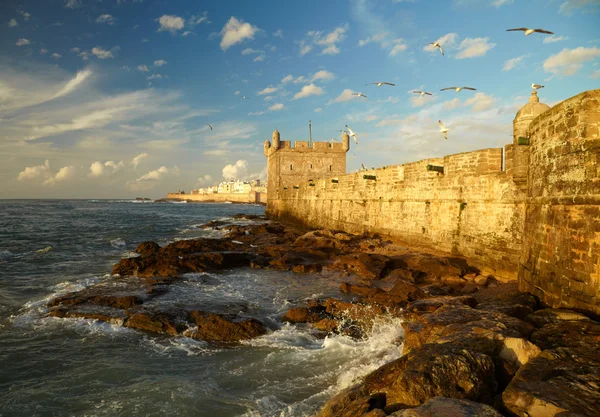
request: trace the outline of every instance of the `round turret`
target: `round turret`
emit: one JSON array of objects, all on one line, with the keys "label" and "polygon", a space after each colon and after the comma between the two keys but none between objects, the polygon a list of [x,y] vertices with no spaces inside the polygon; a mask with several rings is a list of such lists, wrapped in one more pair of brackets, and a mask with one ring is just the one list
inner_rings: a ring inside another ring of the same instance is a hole
[{"label": "round turret", "polygon": [[272,146],[276,149],[278,149],[280,145],[280,134],[278,130],[276,128],[272,135]]},{"label": "round turret", "polygon": [[271,146],[271,144],[269,140],[267,138],[264,143],[264,155],[267,156],[268,156],[268,151]]},{"label": "round turret", "polygon": [[349,150],[350,142],[350,138],[348,133],[346,132],[345,131],[342,135],[342,140],[343,150],[347,151]]},{"label": "round turret", "polygon": [[529,100],[529,102],[518,111],[513,122],[513,137],[515,145],[519,136],[527,137],[527,130],[531,121],[551,107],[538,101],[537,91],[533,91]]}]

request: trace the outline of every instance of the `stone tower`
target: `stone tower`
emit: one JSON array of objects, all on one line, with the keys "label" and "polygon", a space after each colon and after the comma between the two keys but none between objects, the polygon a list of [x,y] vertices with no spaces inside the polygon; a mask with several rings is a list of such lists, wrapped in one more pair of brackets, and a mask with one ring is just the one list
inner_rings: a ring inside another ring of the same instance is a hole
[{"label": "stone tower", "polygon": [[320,178],[346,174],[346,153],[349,149],[350,143],[348,133],[343,134],[341,143],[313,142],[311,147],[308,141],[295,141],[293,145],[291,141],[281,141],[279,131],[275,130],[272,135],[272,141],[265,140],[264,145],[264,154],[267,158],[268,180],[267,188],[268,200],[279,199],[282,188],[289,187]]},{"label": "stone tower", "polygon": [[535,118],[550,108],[548,105],[539,102],[537,91],[533,90],[529,99],[529,102],[518,111],[513,121],[513,180],[524,188],[527,184],[527,178],[529,166],[529,154],[530,150],[528,146],[520,146],[518,143],[519,137],[530,139],[529,125]]}]

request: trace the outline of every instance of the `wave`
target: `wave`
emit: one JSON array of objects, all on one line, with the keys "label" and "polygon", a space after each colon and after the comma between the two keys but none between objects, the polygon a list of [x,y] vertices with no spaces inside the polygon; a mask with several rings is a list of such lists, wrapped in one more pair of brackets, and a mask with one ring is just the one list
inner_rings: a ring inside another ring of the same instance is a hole
[{"label": "wave", "polygon": [[121,238],[118,238],[110,240],[110,245],[115,248],[122,248],[122,247],[126,246],[126,242],[122,239]]},{"label": "wave", "polygon": [[35,253],[46,253],[52,251],[54,249],[53,246],[50,245],[46,247],[35,251]]},{"label": "wave", "polygon": [[3,260],[8,259],[14,256],[14,255],[11,251],[7,250],[3,250],[1,251],[0,252],[0,260]]}]

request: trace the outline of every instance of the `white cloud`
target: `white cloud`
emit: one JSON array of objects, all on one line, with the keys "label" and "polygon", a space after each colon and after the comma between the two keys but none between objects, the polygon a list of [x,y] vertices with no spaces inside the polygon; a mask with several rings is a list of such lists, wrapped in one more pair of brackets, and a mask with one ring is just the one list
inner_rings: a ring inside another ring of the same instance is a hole
[{"label": "white cloud", "polygon": [[568,0],[562,3],[560,7],[559,12],[566,15],[570,15],[578,9],[582,9],[587,8],[586,12],[591,8],[595,6],[600,6],[600,0]]},{"label": "white cloud", "polygon": [[269,86],[258,92],[258,95],[266,95],[271,94],[277,91],[278,89],[277,87]]},{"label": "white cloud", "polygon": [[186,31],[181,34],[183,35],[181,36],[186,37],[190,35],[195,34],[194,32],[190,31]]},{"label": "white cloud", "polygon": [[300,41],[299,44],[301,57],[305,55],[313,49],[313,46],[317,46],[322,48],[321,55],[332,55],[339,54],[341,49],[336,45],[346,39],[349,26],[345,25],[336,27],[330,32],[325,34],[321,31],[311,31],[307,32],[306,39]]},{"label": "white cloud", "polygon": [[550,36],[545,36],[543,40],[543,43],[553,43],[557,42],[564,41],[568,40],[570,38],[567,36],[560,36],[552,35]]},{"label": "white cloud", "polygon": [[123,161],[118,162],[114,161],[107,161],[103,163],[99,161],[95,161],[97,162],[92,163],[90,167],[90,171],[87,177],[96,178],[111,175],[117,172],[125,166]]},{"label": "white cloud", "polygon": [[160,59],[162,60],[158,60],[154,61],[154,66],[161,67],[159,66],[163,66],[167,64],[167,61]]},{"label": "white cloud", "polygon": [[280,103],[278,103],[273,105],[267,110],[274,111],[279,111],[283,109],[284,108],[284,104]]},{"label": "white cloud", "polygon": [[144,72],[148,72],[150,71],[147,65],[138,65],[137,70],[138,68],[138,71]]},{"label": "white cloud", "polygon": [[169,172],[169,169],[165,166],[161,166],[161,167],[155,170],[149,172],[143,175],[136,180],[137,181],[156,181],[160,179]]},{"label": "white cloud", "polygon": [[100,59],[103,59],[114,58],[113,52],[109,50],[106,50],[100,47],[93,47],[91,53]]},{"label": "white cloud", "polygon": [[257,112],[249,112],[248,115],[251,116],[259,116],[265,114],[265,112],[264,111],[261,111]]},{"label": "white cloud", "polygon": [[265,96],[264,99],[266,101],[271,101],[275,99],[275,97],[273,96]]},{"label": "white cloud", "polygon": [[300,99],[301,98],[305,98],[314,95],[320,95],[324,94],[324,90],[320,87],[316,86],[315,84],[311,83],[311,84],[303,86],[300,92],[296,93],[293,99],[294,100]]},{"label": "white cloud", "polygon": [[18,25],[18,21],[17,23],[16,19],[13,18],[9,21],[8,26],[12,28],[13,27],[17,27]]},{"label": "white cloud", "polygon": [[322,112],[323,109],[321,108],[316,108],[315,107],[314,112],[318,113]]},{"label": "white cloud", "polygon": [[147,77],[147,80],[160,79],[162,79],[167,78],[167,77],[160,74],[152,74],[152,75]]},{"label": "white cloud", "polygon": [[234,164],[229,164],[225,166],[222,170],[222,175],[225,180],[234,180],[243,179],[247,177],[247,172],[248,164],[246,160],[239,160]]},{"label": "white cloud", "polygon": [[52,99],[62,97],[74,91],[84,83],[86,79],[87,79],[92,75],[92,71],[88,69],[78,72],[74,78],[70,80],[67,84],[52,97]]},{"label": "white cloud", "polygon": [[210,24],[211,22],[209,21],[207,16],[208,12],[206,10],[201,16],[197,15],[193,15],[188,19],[188,23],[193,26],[196,25],[203,23]]},{"label": "white cloud", "polygon": [[367,39],[359,40],[358,45],[360,46],[364,46],[371,43],[378,43],[383,44],[388,36],[388,32],[382,32],[375,34],[366,38]]},{"label": "white cloud", "polygon": [[336,55],[340,53],[340,49],[335,45],[333,44],[328,46],[322,50],[321,55]]},{"label": "white cloud", "polygon": [[456,59],[461,59],[478,57],[483,56],[497,44],[493,43],[489,43],[489,38],[465,38],[460,44],[458,48],[461,51],[456,55]]},{"label": "white cloud", "polygon": [[355,99],[356,97],[353,90],[349,89],[345,89],[339,96],[334,99],[329,101],[328,104],[343,102],[346,102]]},{"label": "white cloud", "polygon": [[58,171],[55,175],[45,180],[42,185],[53,185],[59,182],[66,181],[71,179],[75,177],[76,172],[76,168],[73,166],[65,166]]},{"label": "white cloud", "polygon": [[238,96],[236,95],[240,95],[241,92],[239,90],[235,92],[234,95]]},{"label": "white cloud", "polygon": [[463,105],[465,107],[471,106],[472,111],[479,112],[487,110],[491,108],[495,104],[496,100],[495,98],[484,93],[478,92],[472,97],[465,101]]},{"label": "white cloud", "polygon": [[163,179],[168,176],[175,176],[179,175],[179,169],[176,167],[170,168],[170,169],[163,165],[159,168],[155,170],[149,172],[141,176],[134,181],[130,181],[126,184],[130,189],[134,191],[145,190],[149,190],[153,188],[157,183]]},{"label": "white cloud", "polygon": [[311,83],[312,82],[319,80],[326,81],[332,80],[335,78],[335,74],[329,71],[325,70],[321,70],[317,72],[316,72],[311,79]]},{"label": "white cloud", "polygon": [[282,39],[283,39],[283,33],[281,29],[278,30],[272,34],[274,37],[278,37]]},{"label": "white cloud", "polygon": [[420,95],[414,94],[411,98],[412,107],[421,107],[427,104],[436,100],[435,96],[424,95]]},{"label": "white cloud", "polygon": [[115,24],[115,20],[113,16],[109,14],[101,14],[96,20],[97,23],[105,23],[111,25]]},{"label": "white cloud", "polygon": [[513,69],[519,64],[522,62],[525,57],[525,55],[523,55],[518,57],[507,60],[504,64],[503,71],[509,71]]},{"label": "white cloud", "polygon": [[16,46],[23,46],[31,44],[31,42],[27,39],[23,38],[19,38],[16,42]]},{"label": "white cloud", "polygon": [[294,82],[292,83],[297,84],[302,83],[307,81],[304,76],[299,76],[295,78],[290,74],[286,76],[281,80],[282,85],[283,84],[285,84],[289,82]]},{"label": "white cloud", "polygon": [[48,49],[44,48],[40,49],[39,53],[42,55],[44,55],[48,53]]},{"label": "white cloud", "polygon": [[582,67],[584,62],[591,61],[600,57],[600,48],[596,47],[587,48],[583,47],[579,47],[574,49],[564,49],[560,52],[549,57],[543,64],[544,71],[553,73],[555,75],[571,76],[578,72]]},{"label": "white cloud", "polygon": [[81,5],[81,4],[80,0],[65,0],[65,7],[68,8],[74,9],[80,7]]},{"label": "white cloud", "polygon": [[260,62],[264,61],[265,57],[265,55],[260,55],[258,56],[253,59],[253,62]]},{"label": "white cloud", "polygon": [[454,98],[453,100],[447,101],[443,103],[443,110],[447,110],[448,111],[456,109],[460,104],[460,100],[458,98]]},{"label": "white cloud", "polygon": [[25,21],[27,21],[31,18],[31,14],[27,12],[22,9],[17,9],[17,12],[22,15]]},{"label": "white cloud", "polygon": [[[449,33],[444,35],[433,42],[440,44],[444,50],[448,50],[455,47],[458,40],[458,34],[454,33]],[[438,49],[433,47],[434,46],[429,44],[423,47],[424,51],[435,53],[440,53]]]},{"label": "white cloud", "polygon": [[146,152],[139,154],[132,159],[131,163],[135,169],[136,169],[141,162],[141,161],[149,156],[148,153],[144,153]]},{"label": "white cloud", "polygon": [[220,33],[222,37],[220,44],[221,49],[225,51],[234,45],[249,39],[253,39],[255,35],[259,30],[259,28],[236,18],[232,16],[222,29]]},{"label": "white cloud", "polygon": [[251,48],[246,48],[241,53],[242,55],[257,54],[261,54],[265,52],[262,50],[258,50]]},{"label": "white cloud", "polygon": [[213,182],[213,177],[210,175],[205,175],[201,177],[200,176],[197,180],[197,183],[200,185],[207,185]]},{"label": "white cloud", "polygon": [[57,60],[61,58],[63,56],[57,53],[53,53],[51,56],[52,58]]},{"label": "white cloud", "polygon": [[[220,157],[224,157],[229,155],[229,151],[224,149],[215,149],[213,150],[209,150],[204,152],[203,154],[207,156],[213,156]],[[263,113],[262,111],[261,114]]]},{"label": "white cloud", "polygon": [[166,31],[170,32],[174,34],[178,31],[184,28],[184,20],[180,17],[173,15],[162,15],[158,20],[160,26],[158,31]]},{"label": "white cloud", "polygon": [[409,47],[404,43],[403,39],[399,38],[400,39],[396,39],[393,41],[394,45],[392,49],[389,54],[389,56],[395,56],[399,53],[404,51]]},{"label": "white cloud", "polygon": [[46,160],[44,164],[38,166],[26,167],[23,171],[19,173],[17,179],[21,181],[31,180],[41,178],[45,178],[49,176],[50,165],[49,164],[49,160]]},{"label": "white cloud", "polygon": [[497,7],[497,8],[502,6],[506,4],[511,4],[515,1],[513,0],[494,0],[492,3],[493,6]]},{"label": "white cloud", "polygon": [[300,44],[300,50],[299,52],[300,56],[303,56],[310,52],[312,49],[312,45],[309,44],[304,41],[301,41]]},{"label": "white cloud", "polygon": [[369,115],[366,117],[366,121],[369,122],[371,122],[377,120],[378,117],[375,115]]}]

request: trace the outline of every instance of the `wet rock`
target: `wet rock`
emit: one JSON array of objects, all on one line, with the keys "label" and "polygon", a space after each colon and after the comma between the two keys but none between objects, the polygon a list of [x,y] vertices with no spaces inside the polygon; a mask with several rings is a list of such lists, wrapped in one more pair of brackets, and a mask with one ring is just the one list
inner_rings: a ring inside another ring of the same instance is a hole
[{"label": "wet rock", "polygon": [[410,269],[421,271],[427,275],[427,279],[432,280],[438,280],[443,277],[452,276],[462,276],[470,272],[470,268],[464,260],[457,258],[444,258],[422,253],[411,252],[400,257]]},{"label": "wet rock", "polygon": [[408,268],[395,268],[384,278],[385,280],[395,282],[399,280],[401,281],[408,282],[414,284],[419,284],[423,283],[426,276],[425,272],[410,269]]},{"label": "wet rock", "polygon": [[600,360],[597,349],[578,348],[559,348],[552,350],[547,350],[521,367],[502,395],[504,406],[510,414],[521,417],[538,416],[590,416],[600,416]]},{"label": "wet rock", "polygon": [[306,274],[313,273],[318,273],[322,272],[323,267],[319,264],[300,264],[300,265],[293,266],[292,271],[296,273],[302,273]]},{"label": "wet rock", "polygon": [[447,285],[463,285],[467,283],[467,280],[459,276],[446,276],[441,278],[441,282],[442,282]]},{"label": "wet rock", "polygon": [[187,327],[184,317],[184,313],[175,311],[159,311],[141,310],[130,314],[125,323],[126,327],[150,332],[175,336],[181,334]]},{"label": "wet rock", "polygon": [[476,285],[483,286],[487,286],[490,281],[489,277],[487,276],[481,275],[477,275],[474,280],[474,282]]},{"label": "wet rock", "polygon": [[422,313],[433,312],[445,305],[466,305],[474,308],[477,304],[477,302],[473,297],[465,296],[458,297],[444,296],[436,297],[425,299],[421,299],[412,303],[407,306],[407,311],[414,313]]},{"label": "wet rock", "polygon": [[370,326],[375,319],[383,314],[387,311],[385,307],[369,304],[347,302],[328,297],[322,304],[325,308],[325,312],[336,319],[349,320]]},{"label": "wet rock", "polygon": [[552,349],[560,347],[566,347],[587,346],[592,349],[597,349],[600,353],[600,323],[589,320],[576,320],[574,321],[567,321],[547,324],[532,334],[531,341],[542,349]]},{"label": "wet rock", "polygon": [[340,287],[340,290],[345,293],[349,293],[367,297],[371,297],[377,294],[386,294],[386,292],[378,288],[362,285],[351,284],[347,282],[343,282]]},{"label": "wet rock", "polygon": [[[75,306],[88,303],[122,309],[127,309],[136,305],[143,303],[143,299],[137,295],[125,294],[121,294],[118,289],[113,289],[102,287],[91,287],[82,291],[69,293],[55,298],[48,303],[48,307],[64,306],[62,307]],[[111,295],[111,291],[117,293]]]},{"label": "wet rock", "polygon": [[491,406],[467,400],[461,400],[453,398],[435,397],[418,407],[395,412],[388,415],[395,417],[486,417],[502,417],[502,415]]},{"label": "wet rock", "polygon": [[141,255],[150,255],[160,251],[161,247],[156,243],[151,241],[147,241],[140,243],[136,248],[135,252]]},{"label": "wet rock", "polygon": [[304,234],[296,239],[296,240],[291,246],[299,248],[304,248],[308,247],[330,252],[338,253],[340,249],[344,248],[348,242],[352,241],[353,236],[345,233],[341,233],[328,230],[316,230]]},{"label": "wet rock", "polygon": [[567,309],[541,309],[525,317],[525,321],[530,323],[539,328],[547,324],[569,321],[592,321],[589,317],[581,313]]},{"label": "wet rock", "polygon": [[95,310],[83,309],[76,309],[76,310],[64,308],[57,308],[49,311],[48,316],[60,318],[78,318],[96,320],[122,326],[126,318],[126,315],[123,311],[110,309],[103,310],[93,309]]},{"label": "wet rock", "polygon": [[324,331],[328,333],[337,333],[341,325],[340,321],[330,318],[323,318],[323,319],[313,322],[312,326],[318,330]]},{"label": "wet rock", "polygon": [[522,320],[528,315],[534,311],[529,306],[520,304],[515,304],[503,302],[485,302],[477,305],[477,309],[489,311],[493,311],[504,314],[521,319]]},{"label": "wet rock", "polygon": [[479,291],[478,285],[474,284],[467,284],[460,288],[460,294],[466,295],[470,295],[475,293]]},{"label": "wet rock", "polygon": [[325,310],[321,305],[317,307],[299,307],[288,310],[282,318],[282,322],[297,323],[313,323],[318,321],[323,318],[323,314]]},{"label": "wet rock", "polygon": [[386,405],[386,398],[384,394],[377,393],[373,394],[368,394],[363,386],[347,388],[333,397],[326,403],[315,417],[378,417],[387,415],[383,410]]},{"label": "wet rock", "polygon": [[128,309],[136,305],[144,303],[141,297],[130,295],[100,295],[98,296],[92,297],[89,301],[94,304],[107,306],[122,309]]},{"label": "wet rock", "polygon": [[493,360],[490,356],[458,347],[448,343],[425,345],[382,367],[366,377],[364,384],[369,392],[382,392],[386,394],[388,408],[395,405],[408,406],[418,406],[435,397],[440,396],[491,403],[497,386],[494,376],[495,369]]},{"label": "wet rock", "polygon": [[253,338],[260,336],[266,333],[267,331],[263,324],[259,321],[255,319],[247,319],[239,321],[235,321],[220,315],[199,311],[192,311],[189,315],[190,319],[195,323],[196,327],[185,331],[186,336],[207,341],[218,342],[236,342]]},{"label": "wet rock", "polygon": [[383,277],[390,262],[390,258],[384,255],[363,253],[340,256],[331,266],[330,269],[345,271],[354,273],[360,277],[369,280],[375,280]]}]

